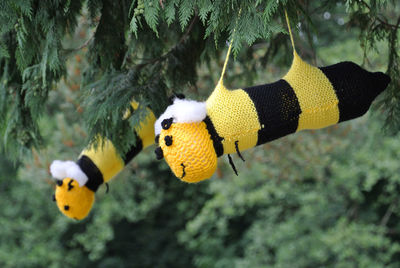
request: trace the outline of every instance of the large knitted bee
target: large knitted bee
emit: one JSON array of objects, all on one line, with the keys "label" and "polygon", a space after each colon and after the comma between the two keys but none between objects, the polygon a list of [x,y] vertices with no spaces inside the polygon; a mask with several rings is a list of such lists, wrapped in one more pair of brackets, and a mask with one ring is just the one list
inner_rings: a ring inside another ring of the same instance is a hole
[{"label": "large knitted bee", "polygon": [[226,66],[226,62],[219,82],[210,97],[204,102],[200,102],[176,98],[173,104],[168,107],[155,123],[155,132],[159,147],[155,151],[158,159],[164,158],[176,176],[182,180],[190,183],[197,182],[211,177],[217,166],[217,158],[225,154],[239,153],[242,151],[304,129],[317,129],[322,128],[361,116],[367,112],[372,102],[387,86],[391,78],[380,72],[369,72],[352,62],[343,62],[325,67],[315,67],[305,62],[300,58],[295,49],[291,32],[289,26],[289,32],[293,47],[293,61],[291,67],[285,76],[277,82],[241,89],[229,90],[224,87],[222,77]]},{"label": "large knitted bee", "polygon": [[[128,162],[132,159],[144,148],[154,143],[154,129],[155,115],[149,110],[148,115],[138,127],[134,130],[136,135],[136,144],[132,146],[123,159],[119,155],[110,141],[105,141],[103,146],[97,149],[90,147],[82,151],[77,162],[54,160],[50,167],[50,171],[53,177],[57,179],[57,183],[54,198],[60,211],[65,215],[76,220],[80,220],[86,217],[92,208],[95,198],[95,193],[102,184],[107,182],[120,172]],[[132,102],[133,109],[137,109],[138,103]]]}]

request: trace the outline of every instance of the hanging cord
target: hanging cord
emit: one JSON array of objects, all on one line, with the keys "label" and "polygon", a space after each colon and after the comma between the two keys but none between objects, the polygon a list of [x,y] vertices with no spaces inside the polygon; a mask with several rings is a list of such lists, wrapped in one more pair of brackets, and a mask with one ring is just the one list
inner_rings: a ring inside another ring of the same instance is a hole
[{"label": "hanging cord", "polygon": [[237,26],[237,24],[241,14],[242,8],[240,8],[238,14],[237,21],[236,19],[235,27],[233,31],[232,38],[229,45],[225,60],[221,74],[220,81],[219,79],[219,84],[223,84],[223,79],[226,69],[230,57],[230,53],[232,48],[232,45],[235,37]]},{"label": "hanging cord", "polygon": [[289,33],[292,46],[293,50],[293,53],[296,54],[297,54],[295,47],[293,35],[291,30],[290,23],[287,13],[286,9],[284,9],[285,16],[288,29]]}]

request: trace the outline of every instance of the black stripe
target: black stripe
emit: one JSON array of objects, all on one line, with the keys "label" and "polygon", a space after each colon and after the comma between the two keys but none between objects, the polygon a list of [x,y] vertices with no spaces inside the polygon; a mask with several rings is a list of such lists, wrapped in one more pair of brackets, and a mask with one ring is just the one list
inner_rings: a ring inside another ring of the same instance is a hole
[{"label": "black stripe", "polygon": [[87,183],[84,185],[88,188],[94,192],[96,192],[99,186],[104,182],[102,174],[98,168],[88,156],[84,155],[83,155],[78,159],[77,163],[83,172],[87,175],[88,179]]},{"label": "black stripe", "polygon": [[294,91],[287,81],[282,79],[276,82],[247,88],[243,89],[249,96],[253,102],[256,108],[261,128],[258,133],[258,138],[257,145],[259,145],[295,132],[297,129],[299,116],[301,112],[300,106],[298,100]]},{"label": "black stripe", "polygon": [[366,71],[356,64],[352,62],[342,62],[333,65],[319,68],[329,80],[333,87],[339,101],[338,108],[339,106],[339,122],[349,120],[361,116],[367,112],[372,102],[387,86],[390,81],[390,77],[380,72],[376,72],[374,73]]},{"label": "black stripe", "polygon": [[207,115],[206,118],[204,120],[205,124],[213,142],[214,148],[217,155],[217,157],[220,157],[222,154],[223,156],[223,147],[222,142],[223,138],[219,136],[211,120]]},{"label": "black stripe", "polygon": [[125,155],[124,159],[124,163],[125,165],[133,159],[143,148],[143,143],[141,139],[137,134],[135,130],[136,141],[135,145],[132,145],[132,146],[129,150]]}]

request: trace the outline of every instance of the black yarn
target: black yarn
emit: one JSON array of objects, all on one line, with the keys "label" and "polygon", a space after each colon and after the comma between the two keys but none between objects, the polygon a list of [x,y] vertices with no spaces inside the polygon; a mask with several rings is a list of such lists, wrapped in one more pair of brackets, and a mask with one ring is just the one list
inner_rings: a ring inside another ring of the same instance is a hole
[{"label": "black yarn", "polygon": [[339,101],[338,105],[339,111],[339,122],[341,122],[362,116],[367,112],[373,100],[386,88],[390,81],[390,77],[383,73],[379,72],[370,72],[365,70],[353,62],[341,62],[336,64],[319,68],[325,75],[332,85]]},{"label": "black yarn", "polygon": [[169,105],[172,105],[175,98],[181,99],[185,99],[185,95],[181,93],[175,93],[170,97],[168,99]]},{"label": "black yarn", "polygon": [[242,160],[244,163],[245,161],[245,160],[241,154],[238,147],[238,141],[235,141],[235,148],[238,155]]},{"label": "black yarn", "polygon": [[161,147],[157,147],[154,152],[155,152],[156,156],[156,159],[159,160],[163,159],[164,155],[163,157],[163,151]]},{"label": "black yarn", "polygon": [[106,194],[110,193],[109,192],[109,184],[107,183],[105,183],[106,189]]},{"label": "black yarn", "polygon": [[167,146],[171,146],[173,141],[172,136],[168,136],[168,135],[164,137],[165,145]]},{"label": "black yarn", "polygon": [[253,102],[257,112],[259,122],[262,128],[258,132],[257,146],[273,140],[295,132],[298,126],[298,120],[301,113],[301,109],[295,92],[288,82],[282,79],[277,82],[246,88],[244,90]]},{"label": "black yarn", "polygon": [[83,172],[87,175],[88,179],[87,183],[84,185],[88,188],[94,192],[96,192],[100,185],[104,182],[103,175],[96,165],[93,162],[88,156],[84,155],[83,155],[78,159],[77,163]]},{"label": "black yarn", "polygon": [[238,173],[231,157],[229,153],[228,155],[229,163],[237,176],[238,176]]},{"label": "black yarn", "polygon": [[183,163],[181,163],[182,168],[183,166],[183,171],[181,179],[183,179],[184,178],[186,174],[185,169],[185,167]]},{"label": "black yarn", "polygon": [[213,146],[217,155],[217,157],[219,157],[223,155],[223,147],[222,142],[223,138],[219,136],[209,116],[205,116],[207,117],[203,120],[205,122],[206,126],[207,129],[210,135],[213,142]]},{"label": "black yarn", "polygon": [[143,148],[143,143],[141,139],[137,134],[136,131],[134,133],[136,137],[136,143],[132,145],[128,152],[125,155],[124,159],[124,163],[125,165],[133,159]]},{"label": "black yarn", "polygon": [[73,179],[71,179],[68,184],[68,191],[69,191],[73,188],[75,187],[72,185]]},{"label": "black yarn", "polygon": [[168,130],[172,124],[173,120],[173,118],[168,118],[170,119],[164,119],[161,123],[161,125],[164,130]]}]

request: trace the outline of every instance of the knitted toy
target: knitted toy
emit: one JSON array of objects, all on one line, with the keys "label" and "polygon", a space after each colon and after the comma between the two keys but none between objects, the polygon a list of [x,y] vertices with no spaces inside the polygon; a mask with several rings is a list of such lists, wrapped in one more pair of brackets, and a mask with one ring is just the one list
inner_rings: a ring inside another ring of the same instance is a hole
[{"label": "knitted toy", "polygon": [[188,100],[176,99],[157,120],[155,124],[155,132],[159,147],[155,151],[158,159],[164,158],[176,176],[182,180],[190,183],[197,182],[211,177],[217,167],[217,158],[224,154],[228,154],[229,159],[232,164],[229,154],[236,152],[243,159],[239,152],[304,129],[319,129],[361,116],[367,112],[372,102],[387,86],[391,78],[380,72],[369,72],[352,62],[343,62],[325,67],[315,67],[303,61],[296,52],[288,19],[286,15],[291,40],[293,48],[293,61],[291,67],[285,76],[277,82],[242,89],[230,90],[226,89],[223,83],[223,78],[231,47],[229,47],[221,78],[213,92],[206,102],[199,102]]},{"label": "knitted toy", "polygon": [[[134,130],[137,138],[135,145],[131,147],[123,160],[116,151],[112,143],[108,140],[104,141],[104,145],[97,149],[90,147],[82,151],[77,161],[78,162],[54,160],[50,167],[50,171],[53,177],[57,179],[57,184],[53,200],[56,201],[59,210],[65,215],[76,220],[80,220],[86,217],[91,209],[95,199],[95,193],[100,185],[107,182],[120,172],[128,162],[132,159],[144,148],[154,143],[154,128],[155,116],[149,109],[149,114],[141,124]],[[132,102],[132,108],[137,109],[138,105],[136,102]]]}]

